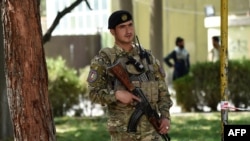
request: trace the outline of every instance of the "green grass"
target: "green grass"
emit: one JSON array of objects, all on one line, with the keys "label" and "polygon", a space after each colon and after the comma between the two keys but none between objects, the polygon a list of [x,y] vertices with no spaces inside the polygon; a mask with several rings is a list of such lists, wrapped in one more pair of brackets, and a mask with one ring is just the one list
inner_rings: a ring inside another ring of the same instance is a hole
[{"label": "green grass", "polygon": [[99,117],[95,118],[78,118],[68,117],[64,117],[62,118],[55,118],[56,129],[57,135],[57,141],[104,141],[109,140],[109,135],[106,129],[106,119],[104,118]]},{"label": "green grass", "polygon": [[[216,112],[214,113],[192,113],[172,114],[171,126],[171,130],[169,134],[171,137],[171,141],[221,141],[221,112]],[[99,117],[91,118],[82,118],[64,117],[62,118],[55,118],[55,121],[57,133],[57,141],[110,141],[109,135],[106,129],[106,118]],[[250,112],[228,112],[228,124],[246,124],[250,125]]]}]

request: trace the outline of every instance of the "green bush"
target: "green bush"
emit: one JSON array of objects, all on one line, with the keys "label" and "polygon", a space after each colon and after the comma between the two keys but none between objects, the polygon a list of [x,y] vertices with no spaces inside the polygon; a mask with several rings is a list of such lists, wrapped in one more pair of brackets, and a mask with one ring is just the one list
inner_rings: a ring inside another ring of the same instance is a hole
[{"label": "green bush", "polygon": [[247,108],[250,104],[250,86],[249,88],[250,80],[250,75],[249,77],[250,71],[250,61],[248,60],[245,60],[241,61],[233,61],[229,62],[229,75],[228,73],[229,80],[229,84],[230,98],[235,105],[236,107]]},{"label": "green bush", "polygon": [[192,90],[193,80],[191,76],[185,76],[187,77],[183,77],[176,80],[176,83],[179,85],[174,85],[176,90],[177,90],[176,99],[177,104],[182,107],[182,110],[185,111],[190,111],[193,109],[191,108],[196,108],[196,102],[195,97],[196,97],[193,92]]},{"label": "green bush", "polygon": [[81,87],[82,85],[82,90],[85,97],[86,98],[87,98],[88,86],[87,80],[86,82],[89,73],[90,67],[88,64],[87,66],[79,70],[79,77],[80,81],[79,79],[80,83]]},{"label": "green bush", "polygon": [[[202,63],[199,63],[192,65],[192,68],[189,74],[179,79],[174,82],[174,87],[176,91],[177,104],[181,106],[183,111],[190,111],[193,109],[196,111],[202,111],[205,105],[206,106],[210,107],[212,111],[217,111],[218,104],[221,100],[221,96],[220,89],[221,91],[220,63],[218,62],[214,63],[210,62],[206,62]],[[228,61],[228,74],[227,78],[228,94],[228,100],[233,103],[236,107],[245,108],[250,104],[250,88],[248,85],[250,81],[250,76],[247,74],[250,74],[250,60],[242,60],[240,61]]]},{"label": "green bush", "polygon": [[80,84],[78,76],[76,70],[68,67],[62,57],[59,57],[55,59],[49,58],[46,59],[48,72],[48,78],[49,82],[48,83],[49,97],[52,104],[54,117],[55,116],[64,116],[68,110],[72,108],[72,106],[73,106],[79,103],[79,97],[83,90],[81,85]]}]

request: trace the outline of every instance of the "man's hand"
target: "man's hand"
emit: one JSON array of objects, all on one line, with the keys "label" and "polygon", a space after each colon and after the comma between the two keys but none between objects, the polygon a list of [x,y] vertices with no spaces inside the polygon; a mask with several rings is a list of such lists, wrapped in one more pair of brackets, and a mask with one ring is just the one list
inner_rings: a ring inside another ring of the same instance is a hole
[{"label": "man's hand", "polygon": [[140,98],[137,97],[131,93],[125,90],[117,90],[115,93],[115,95],[116,99],[120,101],[121,103],[126,104],[131,104],[134,100],[139,101],[140,101]]},{"label": "man's hand", "polygon": [[168,132],[170,129],[170,120],[166,118],[161,118],[160,123],[159,132],[160,134],[164,134],[168,133]]}]

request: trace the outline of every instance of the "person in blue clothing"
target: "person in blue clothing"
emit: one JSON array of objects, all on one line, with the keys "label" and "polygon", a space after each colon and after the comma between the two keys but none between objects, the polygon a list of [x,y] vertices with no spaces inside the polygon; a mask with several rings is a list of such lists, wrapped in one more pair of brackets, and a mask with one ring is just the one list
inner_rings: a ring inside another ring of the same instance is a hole
[{"label": "person in blue clothing", "polygon": [[177,80],[176,79],[181,77],[187,74],[188,74],[190,68],[190,64],[189,57],[190,56],[187,50],[186,51],[184,44],[185,46],[184,39],[181,37],[177,37],[175,42],[176,46],[173,51],[168,54],[164,59],[164,62],[170,67],[174,67],[173,76],[173,80]]}]

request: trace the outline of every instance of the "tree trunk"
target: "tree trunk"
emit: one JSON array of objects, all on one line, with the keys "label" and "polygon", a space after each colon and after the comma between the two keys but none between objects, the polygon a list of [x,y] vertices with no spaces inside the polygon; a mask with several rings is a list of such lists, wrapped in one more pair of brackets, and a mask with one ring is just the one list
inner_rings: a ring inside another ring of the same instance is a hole
[{"label": "tree trunk", "polygon": [[150,23],[151,30],[150,31],[150,45],[152,52],[156,57],[157,55],[157,60],[158,58],[160,62],[162,65],[163,55],[163,42],[162,35],[163,37],[162,24],[162,0],[153,0],[151,6],[152,4],[151,8]]},{"label": "tree trunk", "polygon": [[133,5],[132,0],[119,0],[120,5],[120,9],[129,11],[132,15],[133,13]]},{"label": "tree trunk", "polygon": [[[7,98],[6,81],[4,73],[4,55],[3,38],[3,28],[1,23],[0,28],[0,140],[6,140],[12,138],[13,138],[13,133],[12,124],[10,118],[9,108]],[[1,18],[0,16],[0,20],[1,22]]]},{"label": "tree trunk", "polygon": [[40,20],[39,4],[40,0],[4,0],[2,3],[2,9],[3,15],[2,20],[4,33],[5,68],[7,87],[7,94],[10,110],[11,117],[13,124],[13,128],[15,141],[52,141],[56,140],[55,133],[55,128],[50,104],[48,98],[48,82],[46,64],[42,42],[42,32]]}]

